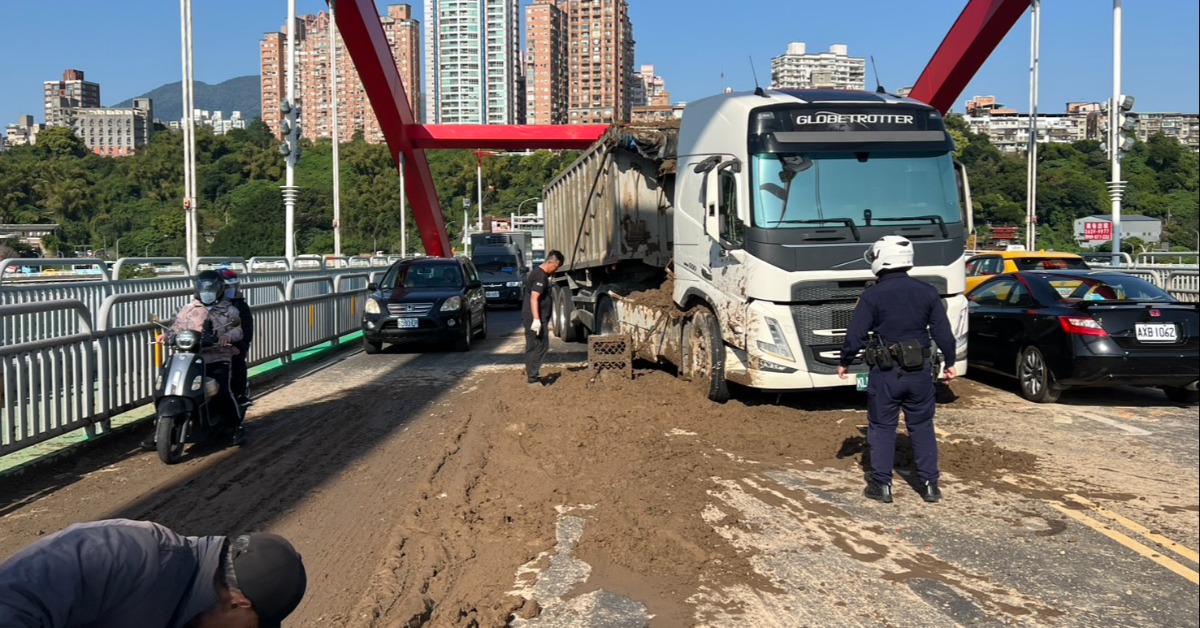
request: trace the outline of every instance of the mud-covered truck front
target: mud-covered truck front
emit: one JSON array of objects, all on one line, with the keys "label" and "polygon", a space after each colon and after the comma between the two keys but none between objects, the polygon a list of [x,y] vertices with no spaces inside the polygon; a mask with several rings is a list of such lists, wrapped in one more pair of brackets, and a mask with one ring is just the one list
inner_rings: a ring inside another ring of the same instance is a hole
[{"label": "mud-covered truck front", "polygon": [[[763,390],[796,390],[849,385],[836,376],[840,348],[858,295],[876,280],[862,256],[873,242],[885,234],[903,235],[914,243],[916,264],[909,274],[938,288],[955,332],[958,363],[965,369],[967,319],[963,257],[971,223],[969,186],[940,113],[923,103],[879,93],[840,91],[758,91],[751,93],[728,93],[689,103],[678,126],[616,126],[545,188],[547,248],[563,251],[566,261],[552,295],[556,307],[551,329],[564,340],[582,340],[589,334],[623,333],[632,337],[639,358],[674,364],[681,376],[697,382],[714,401],[728,397],[727,381]],[[859,360],[853,370],[867,370]]]}]

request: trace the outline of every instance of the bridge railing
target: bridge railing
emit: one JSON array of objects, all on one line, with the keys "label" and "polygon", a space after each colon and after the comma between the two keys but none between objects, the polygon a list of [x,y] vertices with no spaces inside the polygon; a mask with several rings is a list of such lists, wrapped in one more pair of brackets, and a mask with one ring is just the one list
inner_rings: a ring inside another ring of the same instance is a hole
[{"label": "bridge railing", "polygon": [[[0,319],[3,329],[0,333],[0,455],[5,455],[77,429],[86,429],[89,437],[109,430],[111,417],[151,402],[159,357],[170,350],[153,344],[159,330],[150,320],[153,315],[169,321],[192,295],[190,280],[111,280],[107,276],[101,281],[60,286],[0,286]],[[297,352],[339,339],[357,330],[368,283],[378,280],[387,266],[360,268],[335,264],[329,269],[247,272],[241,286],[252,309],[255,336],[247,359],[252,366],[278,359],[287,361]]]}]

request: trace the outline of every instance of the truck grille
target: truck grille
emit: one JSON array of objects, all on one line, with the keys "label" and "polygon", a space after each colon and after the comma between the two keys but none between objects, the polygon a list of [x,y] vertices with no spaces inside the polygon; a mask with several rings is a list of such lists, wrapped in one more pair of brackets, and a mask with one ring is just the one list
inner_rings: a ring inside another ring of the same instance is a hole
[{"label": "truck grille", "polygon": [[[875,279],[850,281],[823,281],[799,282],[793,285],[792,292],[792,301],[801,303],[824,302],[844,300],[856,300],[866,288],[876,283]],[[913,276],[918,280],[931,285],[942,295],[947,294],[947,282],[945,278],[936,276]]]},{"label": "truck grille", "polygon": [[390,315],[397,316],[425,316],[432,308],[434,303],[389,303],[387,307]]},{"label": "truck grille", "polygon": [[845,335],[845,329],[849,326],[854,308],[854,302],[791,305],[791,311],[795,325],[799,332],[800,341],[808,362],[813,372],[826,374],[836,372],[837,359],[819,356],[823,353],[827,354],[840,351]]}]

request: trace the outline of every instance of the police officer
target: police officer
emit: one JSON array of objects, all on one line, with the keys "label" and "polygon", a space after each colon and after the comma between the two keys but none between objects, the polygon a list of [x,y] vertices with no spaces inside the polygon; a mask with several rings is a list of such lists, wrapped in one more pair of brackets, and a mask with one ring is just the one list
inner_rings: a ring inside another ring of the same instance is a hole
[{"label": "police officer", "polygon": [[[885,503],[892,503],[892,478],[895,444],[899,413],[903,408],[913,450],[921,497],[927,502],[936,502],[940,499],[937,445],[933,424],[935,409],[935,391],[930,362],[930,333],[945,358],[944,375],[947,382],[957,376],[954,367],[956,352],[955,341],[938,291],[931,285],[908,276],[907,271],[913,266],[914,254],[912,243],[902,236],[888,235],[875,242],[865,256],[878,280],[877,284],[864,291],[854,311],[841,353],[838,376],[846,380],[848,368],[860,351],[871,368],[868,381],[868,441],[872,471],[864,492],[864,497]],[[869,343],[869,332],[875,332]]]}]

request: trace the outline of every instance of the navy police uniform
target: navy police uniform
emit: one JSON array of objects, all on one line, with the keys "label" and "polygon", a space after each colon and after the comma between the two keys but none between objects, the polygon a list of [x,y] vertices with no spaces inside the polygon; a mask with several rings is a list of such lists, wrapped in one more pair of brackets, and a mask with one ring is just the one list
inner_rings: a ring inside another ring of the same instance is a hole
[{"label": "navy police uniform", "polygon": [[875,332],[885,345],[906,340],[916,340],[925,348],[926,359],[923,368],[907,371],[896,365],[885,371],[875,364],[871,369],[868,382],[868,435],[873,483],[891,485],[899,411],[903,408],[912,445],[918,478],[924,483],[936,483],[939,478],[937,446],[933,425],[935,410],[935,388],[928,359],[930,333],[944,357],[946,370],[954,365],[956,354],[955,340],[940,296],[933,286],[908,276],[903,270],[881,273],[878,283],[864,291],[854,311],[841,353],[840,365],[847,367],[868,344],[868,332]]}]

